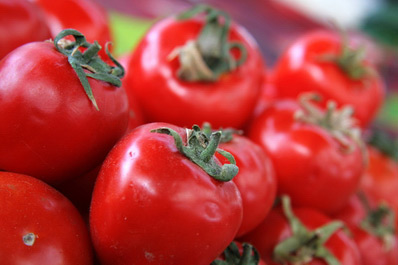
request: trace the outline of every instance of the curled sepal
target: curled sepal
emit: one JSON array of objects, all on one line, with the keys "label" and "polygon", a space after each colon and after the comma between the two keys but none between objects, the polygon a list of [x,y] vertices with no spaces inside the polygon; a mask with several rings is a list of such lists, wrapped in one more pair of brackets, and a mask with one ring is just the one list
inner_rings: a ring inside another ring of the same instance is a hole
[{"label": "curled sepal", "polygon": [[[93,44],[86,41],[86,39],[84,35],[78,31],[73,29],[65,29],[56,36],[54,40],[54,44],[57,50],[68,58],[69,63],[77,75],[84,89],[86,94],[96,109],[99,110],[98,106],[87,78],[89,77],[106,82],[114,86],[119,87],[121,86],[121,79],[124,75],[124,70],[122,66],[110,53],[108,49],[108,43],[105,48],[106,53],[115,66],[110,66],[99,57],[98,53],[101,49],[101,47],[96,40]],[[71,41],[63,39],[68,36],[73,36],[76,41]],[[82,53],[81,48],[86,48]]]},{"label": "curled sepal", "polygon": [[[234,157],[229,152],[219,149],[218,147],[221,137],[221,131],[213,132],[209,136],[201,130],[199,126],[194,125],[192,129],[187,131],[187,145],[184,145],[182,138],[177,132],[170,128],[164,127],[152,130],[151,132],[161,133],[171,135],[174,139],[177,149],[188,158],[203,169],[207,173],[215,179],[224,182],[229,181],[238,174],[238,169]],[[220,165],[213,155],[217,152],[227,158],[230,164]]]},{"label": "curled sepal", "polygon": [[[243,135],[243,131],[241,130],[236,129],[232,128],[219,128],[218,130],[222,132],[220,143],[227,143],[232,141],[234,137],[234,135]],[[209,137],[213,130],[210,123],[206,122],[202,124],[202,131],[205,132]]]},{"label": "curled sepal", "polygon": [[231,242],[229,246],[225,249],[223,253],[224,257],[225,260],[216,260],[211,263],[211,265],[258,265],[260,260],[260,256],[257,250],[252,245],[247,243],[243,243],[242,246],[243,250],[241,254],[237,245],[235,242]]},{"label": "curled sepal", "polygon": [[308,230],[294,214],[291,207],[290,198],[287,196],[282,196],[282,208],[292,230],[292,235],[288,238],[281,242],[274,248],[273,255],[274,260],[283,264],[288,262],[292,264],[299,265],[308,263],[314,258],[319,258],[324,260],[329,265],[340,265],[340,263],[337,259],[324,245],[331,236],[338,230],[344,227],[343,223],[339,221],[333,221],[325,225],[314,230]]}]

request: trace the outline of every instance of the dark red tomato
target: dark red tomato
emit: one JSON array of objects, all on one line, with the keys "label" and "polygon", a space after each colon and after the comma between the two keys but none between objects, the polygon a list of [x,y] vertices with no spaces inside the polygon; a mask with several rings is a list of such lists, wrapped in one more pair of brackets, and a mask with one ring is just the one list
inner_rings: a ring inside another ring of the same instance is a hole
[{"label": "dark red tomato", "polygon": [[0,168],[9,171],[27,174],[53,184],[84,174],[102,162],[107,153],[125,132],[128,121],[128,101],[124,90],[108,83],[91,78],[87,78],[97,103],[99,110],[97,110],[86,94],[82,85],[76,73],[70,65],[66,56],[56,50],[53,43],[37,42],[24,45],[15,50],[0,62],[0,121],[1,125],[0,130]]},{"label": "dark red tomato", "polygon": [[[241,194],[243,206],[243,216],[242,223],[237,233],[237,237],[241,236],[253,229],[266,217],[274,202],[276,194],[276,179],[274,169],[270,159],[266,155],[264,151],[256,144],[246,137],[234,134],[231,141],[220,144],[220,148],[232,154],[236,160],[236,164],[239,168],[239,172],[233,181],[237,186]],[[221,162],[227,163],[225,157],[217,156]]]},{"label": "dark red tomato", "polygon": [[5,239],[0,241],[0,256],[1,264],[7,265],[16,264],[28,264],[33,265],[52,264],[75,265],[85,265],[92,264],[93,257],[89,234],[86,225],[76,209],[65,197],[53,188],[39,180],[25,175],[5,172],[0,172],[0,217],[1,222],[0,232]]},{"label": "dark red tomato", "polygon": [[[111,37],[109,25],[108,16],[105,10],[93,0],[59,0],[55,1],[51,0],[33,0],[43,11],[46,17],[47,23],[51,31],[53,38],[62,30],[68,28],[73,28],[83,33],[89,42],[98,41],[101,46],[105,49],[105,43],[111,41]],[[104,49],[100,53],[105,56]]]},{"label": "dark red tomato", "polygon": [[305,122],[297,119],[297,114],[305,110],[294,100],[282,100],[276,102],[266,109],[258,118],[254,120],[249,130],[249,137],[264,149],[274,165],[278,186],[278,194],[288,194],[295,205],[315,208],[325,213],[333,213],[342,208],[348,199],[356,190],[359,184],[361,176],[364,170],[363,155],[358,145],[349,138],[343,138],[352,147],[348,147],[332,135],[330,131],[319,125]]},{"label": "dark red tomato", "polygon": [[[211,265],[233,265],[237,264],[248,265],[266,265],[265,261],[261,259],[256,249],[251,245],[247,243],[242,243],[237,241],[233,241],[216,260],[211,263]],[[245,255],[252,255],[248,260]],[[244,253],[248,251],[250,253]]]},{"label": "dark red tomato", "polygon": [[27,0],[0,0],[0,60],[7,54],[16,48],[26,43],[34,41],[42,41],[51,38],[50,32],[48,28],[43,15],[38,8]]},{"label": "dark red tomato", "polygon": [[[162,127],[171,128],[181,136],[184,143],[188,140],[186,129],[165,123],[149,123],[136,128],[119,142],[108,155],[101,169],[95,185],[91,206],[90,219],[91,234],[96,251],[102,263],[115,265],[135,263],[140,265],[149,264],[175,264],[208,265],[223,251],[234,238],[242,220],[242,202],[238,189],[232,181],[221,182],[209,176],[203,169],[179,152],[172,136],[150,131]],[[218,160],[214,158],[217,165]]]},{"label": "dark red tomato", "polygon": [[150,29],[134,51],[129,62],[129,71],[126,76],[125,83],[127,93],[137,98],[141,105],[146,121],[158,121],[170,122],[177,125],[190,127],[195,124],[211,123],[214,128],[225,127],[241,128],[253,111],[255,103],[259,97],[264,69],[262,57],[255,41],[245,29],[235,23],[231,25],[228,37],[230,41],[240,41],[247,51],[247,58],[244,63],[235,69],[220,76],[217,81],[186,81],[179,78],[177,73],[181,65],[178,58],[171,59],[170,54],[176,49],[197,38],[204,24],[204,20],[194,18],[183,20],[179,20],[173,17],[161,20]]},{"label": "dark red tomato", "polygon": [[[337,102],[339,106],[350,105],[355,109],[355,117],[363,128],[373,120],[383,101],[384,95],[384,85],[380,77],[373,66],[367,60],[361,60],[347,50],[352,48],[343,49],[344,45],[342,38],[338,33],[330,31],[315,31],[304,35],[293,43],[281,57],[275,68],[275,76],[274,83],[278,90],[279,97],[283,97],[295,98],[301,93],[311,91],[321,94],[323,99],[324,104],[331,99]],[[329,60],[333,57],[336,58],[340,56],[344,51],[346,56],[344,64]],[[362,73],[365,66],[367,70]]]},{"label": "dark red tomato", "polygon": [[[290,265],[294,264],[289,262],[283,263],[279,263],[274,260],[274,249],[278,244],[292,236],[292,228],[280,206],[272,209],[266,219],[256,228],[241,239],[252,244],[259,251],[260,255],[268,265],[276,265],[278,264]],[[339,229],[330,236],[323,245],[325,249],[329,251],[340,263],[340,265],[363,265],[360,261],[360,255],[354,241],[350,238],[340,229]],[[309,232],[313,231],[333,221],[328,217],[320,212],[310,208],[293,208],[294,215]],[[328,263],[321,258],[312,257],[310,256],[307,262],[297,264],[305,265],[327,265]],[[309,240],[308,244],[312,244]]]},{"label": "dark red tomato", "polygon": [[[344,208],[333,217],[344,221],[348,226],[353,238],[357,244],[362,257],[363,265],[393,265],[398,264],[398,250],[397,239],[394,235],[394,229],[395,223],[389,223],[382,219],[378,220],[381,215],[380,207],[379,211],[374,213],[373,217],[368,215],[372,211],[377,211],[376,208],[366,209],[365,205],[357,195],[353,195]],[[376,230],[374,233],[371,229],[381,229],[381,227],[386,228],[383,234],[377,235]],[[372,223],[366,223],[369,225],[375,225],[367,228],[364,223],[367,217],[372,219],[367,219]],[[384,212],[386,214],[395,214],[391,212],[390,213]],[[388,216],[384,214],[384,218],[388,218]],[[386,225],[392,225],[392,227],[386,227]]]}]

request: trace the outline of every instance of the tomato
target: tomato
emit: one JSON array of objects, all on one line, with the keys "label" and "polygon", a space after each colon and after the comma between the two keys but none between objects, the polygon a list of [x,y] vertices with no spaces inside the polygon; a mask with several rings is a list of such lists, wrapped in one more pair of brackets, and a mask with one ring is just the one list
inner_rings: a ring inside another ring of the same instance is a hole
[{"label": "tomato", "polygon": [[394,212],[385,205],[379,205],[379,207],[372,207],[363,203],[358,195],[353,195],[343,209],[337,213],[334,217],[342,220],[347,224],[354,239],[358,246],[362,257],[363,265],[391,265],[398,264],[398,250],[397,239],[394,235],[395,227]]},{"label": "tomato", "polygon": [[[245,242],[249,242],[259,251],[260,255],[268,265],[284,264],[285,265],[299,264],[306,265],[329,265],[333,264],[348,265],[361,265],[360,254],[354,241],[342,230],[343,223],[336,221],[332,222],[330,218],[316,210],[304,207],[290,209],[289,202],[284,201],[282,206],[278,206],[273,208],[265,220],[256,228],[242,238]],[[328,261],[333,259],[334,263]]]},{"label": "tomato", "polygon": [[[217,181],[219,176],[236,176],[236,166],[227,163],[221,167],[217,179],[210,176],[207,172],[212,172],[213,166],[221,166],[215,157],[206,156],[212,166],[207,168],[208,162],[202,167],[194,163],[183,154],[179,150],[189,148],[194,154],[201,153],[209,147],[214,151],[216,140],[221,134],[217,134],[209,141],[195,129],[188,131],[189,136],[187,140],[187,130],[167,123],[150,123],[138,127],[124,137],[109,153],[101,169],[95,185],[91,204],[90,219],[91,233],[95,249],[102,263],[115,265],[136,263],[137,264],[179,264],[208,265],[226,248],[236,235],[242,220],[242,201],[236,185],[231,181]],[[171,136],[151,130],[166,127],[174,130],[175,135]],[[178,148],[174,138],[178,136],[182,142]],[[231,174],[226,174],[220,172],[231,172]],[[206,149],[201,144],[206,144]],[[190,146],[186,146],[188,140]]]},{"label": "tomato", "polygon": [[[86,79],[94,97],[89,97],[77,74],[68,61],[68,57],[56,49],[52,43],[46,42],[34,42],[22,46],[15,50],[0,62],[0,121],[2,125],[0,129],[0,168],[4,170],[31,175],[52,184],[56,184],[71,178],[80,176],[97,166],[102,162],[108,152],[124,133],[127,127],[128,119],[128,101],[125,91],[114,84],[98,80],[91,76]],[[118,76],[114,75],[104,74],[113,80],[120,80]],[[118,72],[118,68],[107,66],[110,71]],[[92,61],[99,63],[99,56],[93,56]],[[74,32],[81,42],[84,37]],[[78,50],[73,56],[82,56]],[[86,50],[92,52],[93,47]],[[96,77],[94,73],[86,73]],[[62,50],[66,53],[71,51]]]},{"label": "tomato", "polygon": [[[232,134],[232,139],[221,143],[220,148],[232,154],[236,160],[236,164],[239,168],[239,172],[233,181],[237,186],[241,194],[243,206],[243,216],[242,223],[237,233],[237,237],[241,236],[253,229],[266,217],[274,202],[276,194],[276,179],[274,169],[270,159],[266,155],[264,151],[256,144],[247,137],[235,134]],[[224,157],[218,156],[219,160],[227,164]]]},{"label": "tomato", "polygon": [[0,60],[7,54],[16,48],[26,43],[34,41],[42,41],[50,38],[51,36],[43,15],[38,8],[28,1],[24,0],[0,0],[0,7]]},{"label": "tomato", "polygon": [[26,264],[37,265],[48,264],[83,265],[92,264],[93,257],[89,234],[86,226],[78,212],[68,200],[53,188],[39,180],[29,176],[6,172],[0,172],[0,217],[1,222],[0,231],[4,239],[0,243],[0,259],[2,264]]},{"label": "tomato", "polygon": [[324,107],[327,101],[331,99],[337,102],[338,106],[350,105],[354,108],[355,112],[354,116],[362,127],[366,127],[374,118],[382,104],[385,92],[382,80],[374,66],[362,56],[360,48],[356,51],[347,44],[340,35],[332,31],[313,31],[296,40],[283,54],[280,58],[275,68],[275,76],[274,83],[278,91],[279,98],[296,98],[300,93],[309,91],[321,94],[323,99],[322,104]]},{"label": "tomato", "polygon": [[[49,0],[33,0],[41,9],[45,15],[47,23],[50,29],[53,39],[62,30],[68,28],[73,28],[83,33],[89,42],[98,41],[101,46],[104,47],[106,43],[112,41],[111,37],[108,16],[105,10],[93,0],[59,0],[55,1]],[[101,56],[105,59],[107,58],[103,48],[100,52]]]},{"label": "tomato", "polygon": [[[287,99],[278,101],[268,107],[251,125],[248,132],[249,138],[261,146],[270,158],[275,168],[279,195],[284,194],[289,195],[296,206],[312,207],[322,212],[329,214],[337,211],[342,208],[348,199],[357,190],[364,168],[364,155],[358,143],[355,127],[344,127],[350,124],[349,117],[345,117],[345,111],[330,109],[325,112],[319,109],[304,94],[299,105],[296,101]],[[335,114],[330,115],[330,111]]]},{"label": "tomato", "polygon": [[[215,128],[224,127],[241,128],[251,114],[260,93],[264,64],[256,42],[248,32],[238,24],[232,23],[229,28],[225,25],[218,25],[223,30],[228,30],[223,43],[228,52],[227,58],[207,58],[204,54],[197,56],[197,50],[191,49],[205,37],[201,33],[216,21],[210,21],[207,25],[202,17],[195,17],[183,20],[175,17],[170,17],[162,20],[154,25],[140,42],[132,54],[128,65],[129,71],[126,76],[125,83],[127,93],[137,98],[141,105],[146,121],[161,121],[183,126],[190,127],[195,124],[211,123]],[[232,68],[219,74],[218,66],[225,66],[226,61],[231,62]],[[218,43],[217,35],[209,35],[206,39]],[[236,47],[238,42],[244,47],[240,52]],[[221,11],[209,11],[219,14]],[[215,49],[203,51],[209,53]],[[224,16],[225,20],[229,21],[229,17]],[[205,58],[211,61],[206,64]],[[187,46],[190,51],[185,53]],[[211,63],[215,70],[209,67]],[[216,27],[217,32],[221,29]]]},{"label": "tomato", "polygon": [[267,265],[260,257],[256,249],[251,245],[247,243],[241,243],[237,241],[230,242],[230,244],[218,258],[211,263],[211,265],[233,265],[237,264],[246,265]]}]

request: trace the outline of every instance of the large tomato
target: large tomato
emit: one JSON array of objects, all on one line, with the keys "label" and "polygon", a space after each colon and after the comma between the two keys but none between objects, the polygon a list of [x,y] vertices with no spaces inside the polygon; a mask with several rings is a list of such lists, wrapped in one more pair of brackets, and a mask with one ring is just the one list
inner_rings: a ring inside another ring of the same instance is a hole
[{"label": "large tomato", "polygon": [[10,52],[14,49],[26,43],[34,41],[43,41],[50,38],[51,36],[43,15],[38,8],[27,0],[0,0],[0,59]]},{"label": "large tomato", "polygon": [[[27,174],[41,179],[49,183],[54,184],[70,178],[77,177],[90,170],[102,162],[108,152],[124,133],[127,127],[128,119],[128,101],[124,89],[114,86],[118,84],[94,79],[97,74],[109,77],[112,81],[119,80],[119,75],[99,72],[95,74],[79,68],[78,63],[80,56],[84,56],[78,51],[63,49],[58,44],[59,51],[50,42],[37,42],[24,45],[15,50],[3,59],[0,63],[0,126],[0,168],[9,171]],[[84,65],[93,62],[97,65],[100,57],[94,56],[87,62],[80,62]],[[80,41],[84,42],[84,37],[74,31],[67,31],[62,34],[75,34]],[[122,69],[101,65],[107,71],[115,73]],[[91,53],[95,48],[91,47],[86,50]],[[87,87],[92,93],[84,93]],[[69,62],[76,66],[76,72]],[[88,74],[92,77],[86,77],[82,75]],[[75,56],[79,58],[70,58]]]},{"label": "large tomato", "polygon": [[[140,102],[146,121],[160,121],[169,122],[177,125],[190,127],[194,124],[202,124],[209,121],[215,128],[224,127],[241,127],[251,114],[259,95],[264,69],[263,61],[256,42],[246,30],[237,24],[233,23],[229,26],[229,19],[224,13],[210,9],[206,18],[196,18],[182,19],[171,17],[161,20],[153,26],[141,41],[131,56],[125,81],[126,91]],[[226,24],[219,22],[224,19]]]},{"label": "large tomato", "polygon": [[308,265],[331,265],[335,264],[346,265],[362,265],[360,255],[357,247],[355,243],[342,229],[343,223],[338,221],[334,221],[325,215],[311,208],[291,208],[287,197],[282,197],[282,206],[278,206],[272,210],[264,221],[256,228],[250,232],[241,239],[252,244],[259,252],[261,257],[269,265],[276,265],[280,264],[289,265],[297,264]]},{"label": "large tomato", "polygon": [[384,93],[384,85],[376,70],[366,58],[362,58],[362,50],[350,47],[338,33],[331,31],[315,31],[304,35],[293,43],[281,57],[275,68],[275,76],[274,83],[278,91],[278,97],[282,97],[296,98],[301,92],[315,92],[321,94],[323,98],[322,104],[325,106],[327,101],[331,99],[337,102],[338,106],[351,105],[355,111],[355,117],[363,128],[373,120],[383,101]]},{"label": "large tomato", "polygon": [[[271,160],[260,147],[248,138],[244,136],[232,133],[230,139],[224,141],[220,144],[220,148],[232,154],[236,160],[236,164],[239,168],[239,172],[233,181],[237,186],[241,194],[243,206],[243,216],[242,223],[237,233],[237,237],[241,236],[253,229],[266,217],[274,202],[276,194],[277,186],[275,174]],[[219,156],[220,161],[227,163],[226,158]],[[223,134],[228,132],[226,129]]]},{"label": "large tomato", "polygon": [[0,259],[2,265],[19,265],[26,264],[35,265],[52,264],[75,265],[87,265],[92,264],[93,257],[91,244],[88,230],[82,218],[72,204],[63,196],[53,188],[39,180],[28,176],[14,173],[0,172],[0,232],[3,238],[0,242]]},{"label": "large tomato", "polygon": [[[220,134],[211,137],[210,141],[195,129],[188,130],[166,123],[150,123],[138,127],[124,137],[112,150],[107,157],[101,169],[95,185],[91,204],[90,219],[91,234],[96,251],[102,263],[115,265],[126,264],[160,264],[164,265],[175,264],[208,265],[226,248],[236,235],[242,220],[242,203],[239,191],[233,181],[219,181],[219,176],[229,176],[226,180],[237,173],[235,165],[227,164],[221,166],[210,150],[215,151]],[[164,132],[172,130],[176,133],[171,136],[152,130],[166,127],[170,129],[159,129]],[[210,177],[210,173],[218,178]]]},{"label": "large tomato", "polygon": [[304,96],[300,99],[301,106],[296,101],[287,99],[278,101],[271,105],[257,118],[252,123],[248,133],[250,138],[264,149],[273,163],[275,169],[279,194],[286,194],[291,196],[293,203],[298,206],[312,207],[326,213],[335,212],[342,208],[348,199],[357,190],[364,168],[364,159],[362,150],[357,142],[358,136],[354,127],[347,126],[351,123],[344,110],[333,110],[333,104],[328,111],[324,112],[318,108]]},{"label": "large tomato", "polygon": [[395,236],[395,227],[394,212],[386,205],[379,204],[374,206],[367,202],[364,196],[360,197],[357,195],[353,195],[343,209],[337,213],[334,217],[343,221],[348,225],[353,238],[357,244],[362,257],[363,265],[393,265],[398,264],[398,250],[397,239]]}]

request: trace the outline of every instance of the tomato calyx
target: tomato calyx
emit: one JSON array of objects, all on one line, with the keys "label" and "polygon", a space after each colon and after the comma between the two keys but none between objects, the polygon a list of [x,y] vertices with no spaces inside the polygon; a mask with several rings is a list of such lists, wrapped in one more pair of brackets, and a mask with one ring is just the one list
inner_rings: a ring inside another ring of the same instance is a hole
[{"label": "tomato calyx", "polygon": [[[105,48],[106,52],[110,59],[116,66],[110,66],[97,55],[101,48],[97,41],[92,44],[86,41],[86,39],[84,35],[78,31],[73,29],[65,29],[56,36],[54,40],[54,44],[57,50],[68,58],[69,63],[76,73],[84,89],[86,94],[92,103],[96,110],[99,110],[98,106],[87,78],[89,77],[106,82],[114,86],[119,87],[121,86],[121,79],[124,75],[124,68],[110,53],[108,47],[108,42]],[[74,37],[75,41],[60,41],[64,38],[70,35]],[[82,53],[80,48],[86,48]]]},{"label": "tomato calyx", "polygon": [[292,236],[279,243],[274,249],[273,254],[274,261],[284,264],[287,262],[297,265],[309,263],[314,258],[319,258],[324,260],[329,265],[340,265],[340,262],[336,258],[324,245],[329,238],[338,230],[344,227],[343,223],[339,221],[332,221],[325,225],[314,230],[308,230],[294,214],[291,207],[290,198],[287,196],[281,196],[282,205],[282,209],[290,225],[292,232]]},{"label": "tomato calyx", "polygon": [[388,251],[392,248],[394,240],[395,234],[396,224],[395,219],[396,217],[394,211],[385,203],[380,204],[374,208],[370,207],[369,203],[364,194],[359,193],[359,197],[367,212],[366,216],[360,223],[360,227],[364,230],[373,235],[382,241],[384,246],[384,250]]},{"label": "tomato calyx", "polygon": [[[169,60],[178,57],[180,64],[177,74],[180,79],[191,82],[203,81],[208,82],[216,82],[222,74],[233,71],[239,66],[244,63],[247,57],[247,49],[239,42],[229,42],[228,38],[231,21],[229,15],[222,11],[213,8],[207,5],[198,5],[193,8],[185,12],[178,17],[180,19],[187,19],[204,12],[206,13],[206,21],[197,39],[188,41],[185,45],[174,49],[169,56]],[[233,49],[238,49],[240,53],[240,59],[235,59],[230,52]]]},{"label": "tomato calyx", "polygon": [[216,260],[211,263],[211,265],[258,265],[258,264],[260,260],[260,256],[257,250],[251,244],[245,243],[242,244],[243,251],[241,255],[239,248],[235,242],[231,242],[229,246],[224,250],[223,254],[225,258],[225,260]]},{"label": "tomato calyx", "polygon": [[398,161],[398,139],[394,139],[391,135],[385,132],[380,129],[374,128],[376,129],[373,129],[371,134],[367,140],[367,143],[374,147],[382,153],[388,157],[396,161]]},{"label": "tomato calyx", "polygon": [[[174,139],[176,146],[179,151],[193,162],[199,166],[208,174],[216,180],[224,182],[232,180],[237,174],[239,169],[236,165],[235,158],[228,152],[218,148],[221,137],[221,131],[212,132],[210,136],[209,136],[201,130],[199,126],[195,125],[191,129],[187,129],[187,145],[184,145],[181,137],[177,132],[170,128],[164,127],[152,130],[151,132],[171,135]],[[230,164],[219,165],[214,156],[215,152],[217,152],[227,158]]]},{"label": "tomato calyx", "polygon": [[[232,141],[234,137],[234,135],[243,135],[243,130],[239,130],[232,128],[220,128],[219,131],[221,131],[222,135],[221,136],[220,143],[227,143]],[[202,131],[209,137],[214,130],[212,128],[210,123],[206,122],[202,125]]]},{"label": "tomato calyx", "polygon": [[313,93],[305,93],[299,96],[300,109],[295,112],[295,120],[305,123],[313,124],[321,127],[328,131],[332,137],[336,139],[341,145],[345,151],[349,152],[353,151],[355,147],[355,143],[359,145],[364,153],[364,145],[361,139],[361,129],[356,124],[356,120],[352,116],[354,112],[352,106],[345,106],[338,110],[335,101],[328,101],[327,106],[325,111],[310,101],[320,101],[321,99],[320,95]]}]

